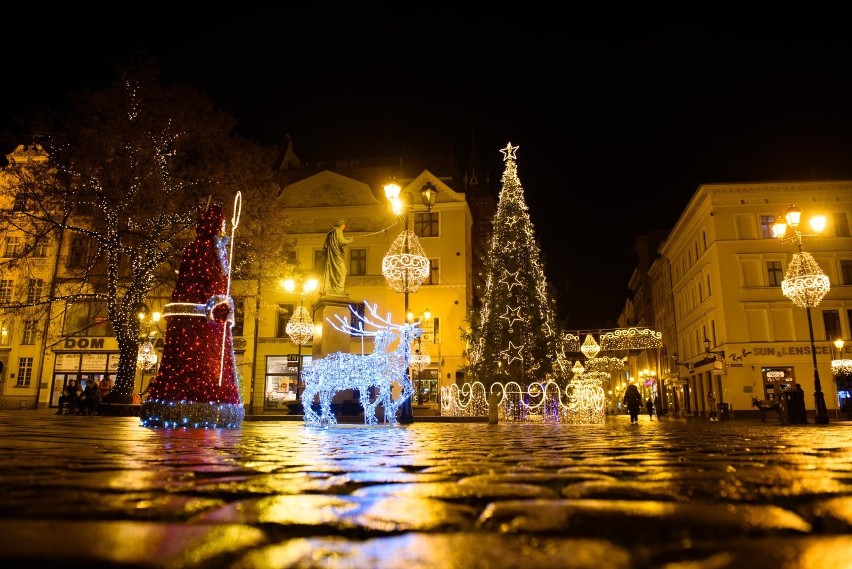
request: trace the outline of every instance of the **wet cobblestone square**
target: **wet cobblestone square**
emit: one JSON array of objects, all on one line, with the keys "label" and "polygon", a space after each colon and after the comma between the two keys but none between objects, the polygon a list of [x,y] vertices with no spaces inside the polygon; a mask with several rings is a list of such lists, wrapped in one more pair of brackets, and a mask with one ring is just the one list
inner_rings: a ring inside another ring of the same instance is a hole
[{"label": "wet cobblestone square", "polygon": [[600,426],[422,422],[394,427],[343,425],[324,430],[295,421],[246,421],[239,430],[153,430],[142,427],[136,417],[55,416],[44,411],[0,411],[0,483],[0,561],[4,566],[121,567],[575,567],[758,568],[852,567],[852,423],[790,425],[744,419],[719,422],[667,418],[631,425],[627,416],[610,417]]}]

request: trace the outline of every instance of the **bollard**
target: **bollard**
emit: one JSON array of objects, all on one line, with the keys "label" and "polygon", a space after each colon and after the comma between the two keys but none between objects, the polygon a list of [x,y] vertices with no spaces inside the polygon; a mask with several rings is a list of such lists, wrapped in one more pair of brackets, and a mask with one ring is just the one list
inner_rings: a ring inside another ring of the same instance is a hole
[{"label": "bollard", "polygon": [[498,424],[498,415],[499,396],[495,393],[490,393],[488,399],[488,422],[491,424]]}]

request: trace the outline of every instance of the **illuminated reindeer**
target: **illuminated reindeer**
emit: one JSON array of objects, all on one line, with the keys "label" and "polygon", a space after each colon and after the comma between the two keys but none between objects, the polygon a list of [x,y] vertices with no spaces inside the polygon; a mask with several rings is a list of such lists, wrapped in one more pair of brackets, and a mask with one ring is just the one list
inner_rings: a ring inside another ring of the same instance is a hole
[{"label": "illuminated reindeer", "polygon": [[[302,399],[306,425],[329,427],[337,424],[331,405],[334,395],[341,391],[352,389],[358,390],[360,403],[364,411],[365,424],[374,425],[378,422],[376,412],[379,405],[384,407],[384,423],[396,424],[396,411],[413,394],[413,386],[408,371],[411,349],[411,342],[423,333],[418,323],[397,325],[390,322],[390,315],[383,319],[377,315],[376,306],[365,303],[370,313],[371,318],[363,317],[353,310],[352,315],[359,320],[357,327],[351,325],[347,318],[336,317],[338,324],[327,321],[339,332],[355,336],[374,338],[374,351],[369,354],[353,354],[346,352],[335,352],[324,358],[315,360],[301,372],[305,386]],[[394,401],[392,397],[392,385],[395,381],[402,389],[401,396]],[[389,353],[388,348],[394,340],[398,340],[398,347]],[[318,397],[319,413],[313,410],[314,399]],[[370,331],[364,329],[365,325],[376,330]]]}]

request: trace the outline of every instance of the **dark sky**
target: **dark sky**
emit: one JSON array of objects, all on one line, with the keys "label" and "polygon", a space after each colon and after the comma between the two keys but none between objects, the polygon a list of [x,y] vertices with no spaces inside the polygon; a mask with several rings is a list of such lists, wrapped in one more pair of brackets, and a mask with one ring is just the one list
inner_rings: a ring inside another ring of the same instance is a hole
[{"label": "dark sky", "polygon": [[669,230],[699,184],[750,181],[852,179],[852,47],[845,14],[796,7],[789,12],[710,14],[693,5],[690,15],[637,10],[627,14],[609,2],[597,13],[554,3],[547,10],[533,3],[474,10],[439,2],[431,4],[350,3],[321,8],[290,8],[244,16],[229,8],[226,15],[177,16],[151,8],[131,16],[51,12],[38,20],[7,12],[6,22],[22,21],[3,37],[6,65],[1,128],[7,131],[11,116],[62,100],[69,90],[96,85],[111,75],[114,61],[141,49],[157,57],[167,79],[196,84],[239,120],[241,131],[262,144],[279,144],[289,132],[298,155],[306,161],[344,156],[393,155],[403,144],[422,148],[467,147],[474,132],[481,158],[498,183],[502,168],[500,149],[509,141],[518,146],[518,170],[544,256],[548,278],[557,287],[561,314],[573,329],[612,327],[628,295],[627,284],[635,264],[635,235],[655,229]]}]

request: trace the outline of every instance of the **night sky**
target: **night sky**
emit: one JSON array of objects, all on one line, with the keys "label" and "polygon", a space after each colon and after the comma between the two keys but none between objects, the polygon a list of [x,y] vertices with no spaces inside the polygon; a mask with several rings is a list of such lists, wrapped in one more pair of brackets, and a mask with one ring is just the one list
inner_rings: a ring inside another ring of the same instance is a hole
[{"label": "night sky", "polygon": [[432,4],[349,3],[325,8],[291,8],[254,15],[217,15],[172,16],[153,9],[130,18],[74,12],[42,14],[37,24],[10,9],[5,20],[24,22],[3,36],[6,65],[0,127],[5,154],[14,147],[13,117],[61,101],[70,90],[99,85],[112,75],[113,63],[141,49],[157,58],[166,79],[195,84],[238,119],[242,133],[263,144],[281,144],[288,133],[302,161],[359,156],[394,156],[403,145],[433,151],[451,146],[466,151],[474,134],[481,161],[499,190],[503,148],[508,141],[517,146],[518,170],[546,265],[547,276],[557,289],[561,315],[572,329],[612,327],[628,296],[627,284],[636,262],[634,246],[637,233],[670,228],[700,183],[852,179],[852,45],[845,15],[796,6],[790,13],[732,14],[702,13],[697,6],[687,15],[641,11],[625,14],[609,3],[600,13],[568,7],[493,6],[479,11],[439,2]]}]

